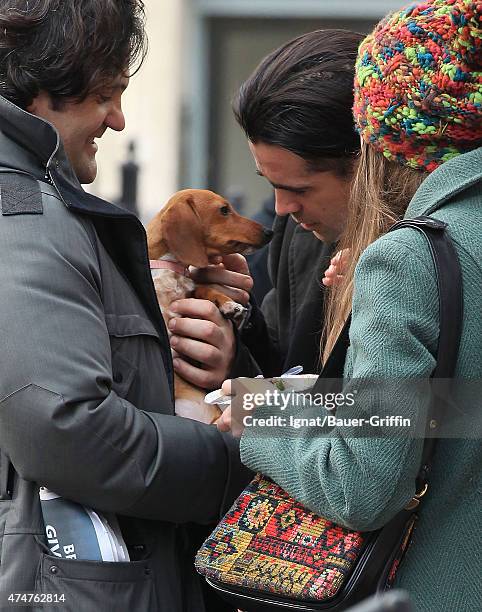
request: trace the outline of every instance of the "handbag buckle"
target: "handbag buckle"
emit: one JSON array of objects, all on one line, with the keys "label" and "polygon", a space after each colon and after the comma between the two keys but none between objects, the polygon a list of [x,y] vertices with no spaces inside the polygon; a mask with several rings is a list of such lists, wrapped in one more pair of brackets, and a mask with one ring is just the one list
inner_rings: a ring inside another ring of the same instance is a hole
[{"label": "handbag buckle", "polygon": [[415,494],[405,507],[405,510],[412,510],[416,508],[417,508],[420,503],[420,499],[425,495],[428,489],[428,483],[425,483],[425,484],[422,490]]}]

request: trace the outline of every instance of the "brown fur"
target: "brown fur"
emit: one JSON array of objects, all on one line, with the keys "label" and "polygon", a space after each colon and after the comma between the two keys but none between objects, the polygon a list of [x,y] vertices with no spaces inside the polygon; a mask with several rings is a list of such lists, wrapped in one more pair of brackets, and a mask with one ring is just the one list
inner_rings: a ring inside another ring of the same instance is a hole
[{"label": "brown fur", "polygon": [[[209,262],[209,257],[234,253],[247,254],[269,242],[270,236],[259,223],[243,217],[234,211],[232,205],[221,196],[210,191],[189,189],[178,192],[172,196],[164,208],[152,219],[147,228],[148,249],[150,259],[158,259],[168,253],[185,266],[206,267]],[[153,275],[157,296],[166,325],[169,318],[169,304],[174,300],[192,296],[213,301],[227,318],[235,318],[243,311],[243,307],[224,294],[221,286],[211,285],[195,286],[192,280],[170,270],[157,270]],[[205,404],[203,400],[205,391],[195,387],[176,374],[175,381],[176,413],[208,423],[213,423],[219,416],[221,411],[215,406]],[[194,410],[181,408],[187,402],[196,405]]]}]

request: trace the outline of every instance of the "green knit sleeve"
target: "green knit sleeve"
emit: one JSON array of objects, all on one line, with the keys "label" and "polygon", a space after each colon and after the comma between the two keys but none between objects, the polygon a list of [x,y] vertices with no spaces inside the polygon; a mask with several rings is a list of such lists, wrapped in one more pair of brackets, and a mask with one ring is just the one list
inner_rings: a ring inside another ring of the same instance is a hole
[{"label": "green knit sleeve", "polygon": [[[356,269],[352,324],[350,330],[350,346],[345,367],[345,393],[360,389],[353,406],[337,408],[336,417],[369,419],[373,416],[399,413],[423,425],[429,403],[426,380],[435,367],[435,356],[438,334],[438,296],[435,272],[425,239],[412,230],[405,229],[383,237],[370,246],[363,254]],[[241,460],[250,468],[268,475],[294,497],[314,512],[353,529],[370,530],[379,528],[404,507],[415,491],[415,480],[421,460],[422,439],[409,434],[394,436],[387,426],[379,436],[369,435],[361,437],[356,427],[336,426],[330,428],[305,427],[290,433],[267,436],[252,428],[246,428],[241,440]],[[296,412],[298,416],[320,414],[326,414],[323,408],[310,407]]]}]

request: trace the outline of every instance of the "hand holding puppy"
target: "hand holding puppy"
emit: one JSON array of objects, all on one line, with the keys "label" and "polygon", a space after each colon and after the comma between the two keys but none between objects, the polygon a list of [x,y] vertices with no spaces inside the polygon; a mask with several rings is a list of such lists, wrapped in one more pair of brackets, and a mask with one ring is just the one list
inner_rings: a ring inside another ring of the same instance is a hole
[{"label": "hand holding puppy", "polygon": [[192,298],[185,298],[171,303],[171,311],[176,315],[168,320],[168,327],[172,335],[170,339],[171,347],[175,350],[174,367],[177,373],[189,382],[203,389],[212,389],[218,387],[228,374],[231,367],[235,352],[235,338],[231,322],[222,316],[218,308],[211,301]]},{"label": "hand holding puppy", "polygon": [[[186,380],[202,388],[209,389],[219,387],[229,374],[235,353],[235,338],[231,322],[224,318],[213,304],[205,300],[188,298],[174,302],[170,308],[176,315],[175,319],[169,319],[168,326],[171,332],[171,346],[176,352],[174,363],[175,370]],[[236,253],[211,259],[211,265],[203,268],[190,268],[190,275],[196,284],[221,285],[220,290],[234,301],[245,306],[249,301],[249,292],[252,288],[253,282],[245,257]]]},{"label": "hand holding puppy", "polygon": [[223,285],[223,293],[227,295],[236,302],[246,306],[249,301],[249,293],[253,287],[253,280],[250,274],[248,265],[245,257],[238,253],[221,256],[214,262],[218,265],[212,265],[202,268],[191,267],[190,271],[190,275],[196,284],[214,284]]}]

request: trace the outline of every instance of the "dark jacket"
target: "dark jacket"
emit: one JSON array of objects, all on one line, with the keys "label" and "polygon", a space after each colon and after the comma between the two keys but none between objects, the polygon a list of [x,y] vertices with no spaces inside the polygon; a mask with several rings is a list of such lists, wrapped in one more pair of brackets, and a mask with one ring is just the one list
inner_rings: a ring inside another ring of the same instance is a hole
[{"label": "dark jacket", "polygon": [[[36,592],[66,594],[61,610],[76,612],[135,610],[142,612],[204,612],[199,580],[193,571],[189,523],[216,523],[250,476],[238,461],[238,447],[231,437],[221,435],[216,428],[173,416],[173,371],[169,343],[150,275],[144,228],[133,214],[83,192],[70,166],[53,126],[0,98],[0,178],[1,200],[0,231],[0,327],[2,340],[0,390],[0,505],[0,592],[4,600],[9,593]],[[43,547],[44,531],[38,496],[38,485],[43,485],[60,495],[100,511],[117,513],[132,561],[128,563],[107,563],[55,558]],[[10,461],[13,469],[5,487],[5,467]]]},{"label": "dark jacket", "polygon": [[273,288],[266,296],[260,309],[253,302],[251,314],[240,335],[232,376],[253,376],[261,371],[266,376],[278,375],[292,366],[302,365],[305,373],[315,373],[320,371],[320,339],[322,326],[324,291],[321,280],[333,254],[333,246],[323,243],[310,232],[303,229],[288,216],[276,217],[273,228],[274,235],[269,248],[269,268]]},{"label": "dark jacket", "polygon": [[[250,272],[254,282],[252,293],[257,303],[261,304],[265,296],[273,287],[269,273],[268,265],[269,245],[266,245],[246,257]],[[260,223],[265,227],[271,229],[276,218],[274,206],[275,206],[274,196],[272,195],[263,201],[261,209],[250,218]]]}]

